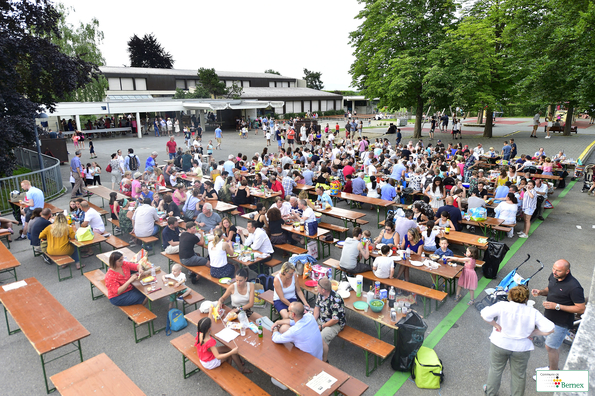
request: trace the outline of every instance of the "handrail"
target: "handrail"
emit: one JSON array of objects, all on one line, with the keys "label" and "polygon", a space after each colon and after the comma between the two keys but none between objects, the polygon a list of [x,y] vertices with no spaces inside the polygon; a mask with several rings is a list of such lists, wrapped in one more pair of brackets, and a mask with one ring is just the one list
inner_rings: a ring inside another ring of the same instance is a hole
[{"label": "handrail", "polygon": [[65,191],[60,170],[60,161],[56,158],[42,154],[42,159],[44,163],[44,169],[40,171],[38,152],[24,148],[16,148],[14,152],[16,159],[16,165],[34,170],[30,172],[8,177],[0,178],[0,212],[4,214],[13,210],[13,207],[9,203],[12,191],[21,191],[20,183],[24,180],[29,180],[33,186],[43,190],[43,185],[42,178],[45,179],[45,187],[44,196],[46,201],[50,200],[64,193]]}]

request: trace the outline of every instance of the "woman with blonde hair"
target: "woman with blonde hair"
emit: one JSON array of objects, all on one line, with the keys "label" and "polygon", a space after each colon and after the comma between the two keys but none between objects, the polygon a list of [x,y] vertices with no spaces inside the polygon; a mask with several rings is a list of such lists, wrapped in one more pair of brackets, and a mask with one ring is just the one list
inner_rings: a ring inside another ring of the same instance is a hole
[{"label": "woman with blonde hair", "polygon": [[234,255],[234,253],[231,243],[226,242],[221,229],[218,228],[213,230],[214,238],[209,241],[208,248],[210,263],[210,275],[216,278],[223,278],[227,277],[234,278],[235,274],[235,266],[227,261],[227,254]]},{"label": "woman with blonde hair", "polygon": [[80,266],[78,252],[70,242],[71,239],[74,239],[75,233],[74,229],[68,225],[67,217],[63,213],[59,213],[56,217],[53,225],[47,227],[40,233],[39,238],[43,240],[47,240],[48,245],[47,248],[47,254],[59,256],[68,255],[75,261],[77,271],[80,270]]},{"label": "woman with blonde hair", "polygon": [[163,172],[160,168],[155,168],[154,171],[155,171],[156,179],[156,184],[162,187],[164,187],[166,186],[165,179]]},{"label": "woman with blonde hair", "polygon": [[288,308],[291,303],[298,301],[297,296],[305,306],[310,307],[301,289],[298,285],[297,274],[294,265],[288,262],[284,262],[280,272],[274,279],[274,306],[283,319],[289,319]]},{"label": "woman with blonde hair", "polygon": [[132,195],[132,172],[130,171],[126,171],[123,176],[120,182],[120,193],[121,193],[129,197]]}]

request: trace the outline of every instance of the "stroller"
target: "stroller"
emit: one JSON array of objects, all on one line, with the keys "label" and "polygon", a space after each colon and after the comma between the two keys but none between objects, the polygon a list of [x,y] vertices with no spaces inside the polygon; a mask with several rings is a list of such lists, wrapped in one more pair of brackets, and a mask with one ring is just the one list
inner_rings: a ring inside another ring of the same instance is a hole
[{"label": "stroller", "polygon": [[[583,171],[584,177],[584,183],[581,192],[585,193],[584,192],[589,190],[593,184],[593,174],[595,170],[595,164],[589,164],[584,167]],[[575,172],[575,177],[577,176],[577,172]]]},{"label": "stroller", "polygon": [[528,253],[526,260],[514,269],[506,276],[502,280],[495,289],[485,289],[487,295],[479,302],[475,304],[475,306],[479,312],[486,307],[502,301],[507,301],[508,291],[515,286],[521,285],[528,287],[529,280],[544,268],[544,267],[540,260],[535,260],[540,264],[540,268],[528,278],[524,278],[516,271],[531,258]]}]

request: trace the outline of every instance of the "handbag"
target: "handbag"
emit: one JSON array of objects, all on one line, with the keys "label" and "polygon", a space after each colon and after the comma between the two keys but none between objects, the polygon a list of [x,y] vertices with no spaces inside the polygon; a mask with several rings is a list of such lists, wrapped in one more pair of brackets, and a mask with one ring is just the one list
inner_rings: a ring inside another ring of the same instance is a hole
[{"label": "handbag", "polygon": [[112,169],[111,164],[108,164],[106,168],[106,172],[112,172]]},{"label": "handbag", "polygon": [[92,230],[90,226],[86,226],[88,227],[81,227],[76,231],[75,235],[75,239],[81,242],[90,241],[94,240],[94,235]]}]

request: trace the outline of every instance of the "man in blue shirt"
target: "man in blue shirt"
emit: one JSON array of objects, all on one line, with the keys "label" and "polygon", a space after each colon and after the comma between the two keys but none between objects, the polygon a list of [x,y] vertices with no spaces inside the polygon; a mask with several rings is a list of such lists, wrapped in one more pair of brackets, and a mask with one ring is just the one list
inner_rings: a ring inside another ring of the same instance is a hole
[{"label": "man in blue shirt", "polygon": [[137,155],[134,154],[134,150],[131,148],[128,149],[128,154],[125,158],[125,170],[129,171],[134,172],[138,170],[140,165],[140,161]]},{"label": "man in blue shirt", "polygon": [[229,175],[233,175],[233,170],[234,172],[235,165],[234,161],[235,157],[233,154],[229,154],[228,159],[228,160],[224,162],[223,166],[225,171],[227,171]]},{"label": "man in blue shirt", "polygon": [[158,154],[158,152],[157,151],[153,151],[149,157],[147,159],[145,165],[145,170],[150,167],[154,168],[158,167],[157,166],[155,159],[157,158]]},{"label": "man in blue shirt", "polygon": [[332,209],[333,205],[334,206],[331,198],[329,194],[325,194],[324,188],[323,188],[319,186],[316,189],[317,201],[321,203],[324,210],[325,208],[326,210],[326,204],[328,203]]},{"label": "man in blue shirt", "polygon": [[504,145],[502,149],[501,154],[503,156],[503,160],[509,161],[511,156],[512,147],[508,145],[508,141],[504,141]]},{"label": "man in blue shirt", "polygon": [[494,199],[497,200],[504,200],[507,196],[509,192],[511,184],[513,184],[509,181],[508,180],[505,184],[496,188],[495,193]]},{"label": "man in blue shirt", "polygon": [[75,154],[70,163],[72,175],[75,181],[75,183],[72,189],[71,195],[71,199],[75,199],[77,195],[81,195],[86,193],[83,187],[85,178],[84,174],[82,173],[84,169],[81,163],[80,159],[81,155],[81,150],[76,150]]},{"label": "man in blue shirt", "polygon": [[406,171],[406,167],[402,164],[402,160],[398,160],[397,164],[393,166],[390,178],[395,180],[399,185],[404,178],[404,175]]},{"label": "man in blue shirt", "polygon": [[34,209],[38,208],[43,209],[44,207],[44,196],[43,192],[39,189],[32,186],[29,180],[23,180],[21,183],[21,188],[26,191],[26,198],[23,202],[26,206],[26,208],[20,212],[25,215],[22,233],[19,238],[23,239],[27,239],[27,226],[31,216]]},{"label": "man in blue shirt", "polygon": [[307,169],[304,171],[302,175],[303,175],[305,182],[305,184],[311,186],[313,185],[313,181],[312,181],[314,174],[315,173],[311,170],[312,166],[311,163],[307,165]]},{"label": "man in blue shirt", "polygon": [[360,172],[357,178],[355,178],[352,182],[352,193],[356,195],[360,195],[364,196],[366,195],[364,192],[366,188],[366,185],[364,179],[363,181],[364,176],[364,172]]},{"label": "man in blue shirt", "polygon": [[221,147],[222,135],[222,131],[218,125],[217,128],[215,130],[215,137],[218,144],[217,143],[216,149],[220,149]]},{"label": "man in blue shirt", "polygon": [[381,189],[381,199],[384,200],[393,201],[396,196],[395,183],[393,179],[389,179],[388,183],[384,185]]},{"label": "man in blue shirt", "polygon": [[288,309],[289,319],[278,320],[272,328],[272,341],[279,344],[291,342],[299,349],[310,354],[316,358],[322,360],[323,354],[323,343],[321,333],[315,318],[312,314],[305,314],[303,304],[298,302],[292,302]]}]

